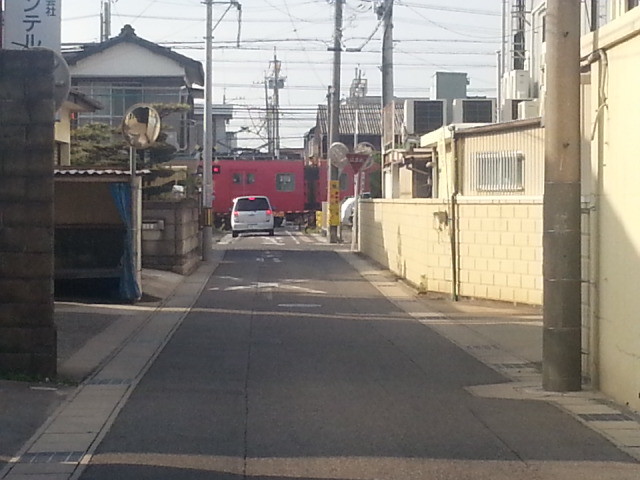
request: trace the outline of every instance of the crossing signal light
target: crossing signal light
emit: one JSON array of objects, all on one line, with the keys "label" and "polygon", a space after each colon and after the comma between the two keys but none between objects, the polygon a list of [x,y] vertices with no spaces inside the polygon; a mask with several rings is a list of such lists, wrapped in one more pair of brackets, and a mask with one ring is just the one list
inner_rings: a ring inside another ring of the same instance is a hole
[{"label": "crossing signal light", "polygon": [[221,172],[221,166],[219,165],[214,165],[216,164],[212,165],[212,173],[215,174],[220,174]]}]

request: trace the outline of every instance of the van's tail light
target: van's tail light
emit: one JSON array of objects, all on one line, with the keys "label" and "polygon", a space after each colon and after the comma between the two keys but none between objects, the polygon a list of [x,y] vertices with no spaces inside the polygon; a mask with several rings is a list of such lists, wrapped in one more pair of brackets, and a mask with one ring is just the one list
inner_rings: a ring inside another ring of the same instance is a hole
[{"label": "van's tail light", "polygon": [[238,211],[234,211],[233,213],[234,217],[238,217],[239,216],[239,212]]},{"label": "van's tail light", "polygon": [[266,214],[269,215],[273,215],[273,211],[271,209],[267,209],[269,210],[266,210]]}]

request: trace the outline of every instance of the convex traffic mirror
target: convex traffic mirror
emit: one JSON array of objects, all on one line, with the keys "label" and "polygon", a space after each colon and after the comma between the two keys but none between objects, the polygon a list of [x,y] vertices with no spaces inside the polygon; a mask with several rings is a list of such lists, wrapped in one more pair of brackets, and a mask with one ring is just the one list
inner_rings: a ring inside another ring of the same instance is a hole
[{"label": "convex traffic mirror", "polygon": [[161,120],[157,111],[149,105],[141,104],[136,104],[128,109],[123,119],[122,130],[124,136],[129,145],[137,149],[144,149],[148,148],[154,144],[158,137],[161,129]]}]

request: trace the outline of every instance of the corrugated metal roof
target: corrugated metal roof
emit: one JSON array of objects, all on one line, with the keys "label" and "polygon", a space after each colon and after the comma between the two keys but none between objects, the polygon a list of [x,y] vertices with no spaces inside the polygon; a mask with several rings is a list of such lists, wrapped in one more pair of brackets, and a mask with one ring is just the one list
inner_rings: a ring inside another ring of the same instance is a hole
[{"label": "corrugated metal roof", "polygon": [[[339,134],[344,135],[354,134],[356,130],[356,111],[358,118],[358,133],[364,135],[382,135],[381,105],[377,104],[365,103],[356,108],[353,104],[340,105]],[[317,121],[316,125],[320,128],[320,135],[327,135],[327,105],[319,105],[317,113]],[[401,127],[403,122],[404,112],[404,105],[400,102],[395,104],[395,122],[398,131]]]},{"label": "corrugated metal roof", "polygon": [[[78,169],[70,168],[68,169],[54,169],[54,176],[130,176],[130,170],[110,169]],[[136,170],[136,175],[145,175],[151,173],[149,169]]]}]

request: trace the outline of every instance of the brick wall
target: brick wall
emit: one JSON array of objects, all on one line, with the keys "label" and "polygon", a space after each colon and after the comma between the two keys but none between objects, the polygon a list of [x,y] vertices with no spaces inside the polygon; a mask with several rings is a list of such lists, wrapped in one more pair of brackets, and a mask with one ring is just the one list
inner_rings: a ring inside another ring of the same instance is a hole
[{"label": "brick wall", "polygon": [[53,57],[51,52],[39,51],[0,51],[0,372],[52,378],[56,373],[56,331],[53,318],[53,153],[54,131],[53,78]]}]

